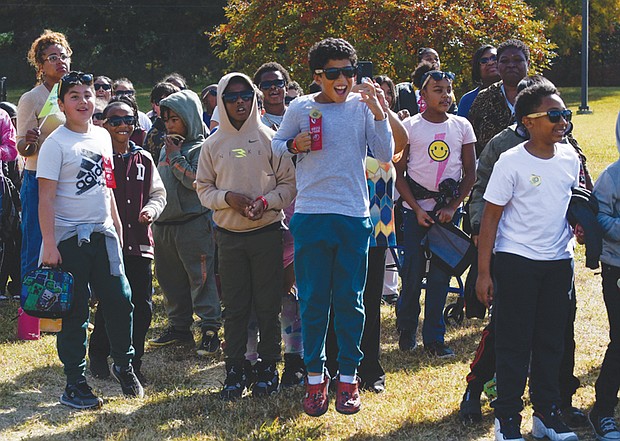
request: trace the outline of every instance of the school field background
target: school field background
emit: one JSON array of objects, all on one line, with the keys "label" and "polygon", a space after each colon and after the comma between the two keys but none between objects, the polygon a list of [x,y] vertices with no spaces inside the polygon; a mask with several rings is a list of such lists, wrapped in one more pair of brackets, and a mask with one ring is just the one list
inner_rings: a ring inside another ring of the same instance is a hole
[{"label": "school field background", "polygon": [[[190,349],[172,348],[148,349],[144,359],[143,370],[150,381],[143,400],[125,399],[115,381],[89,378],[89,382],[104,400],[104,408],[96,411],[75,411],[59,404],[58,400],[66,380],[56,353],[54,335],[46,335],[39,341],[22,342],[15,339],[17,301],[0,302],[0,440],[238,440],[467,440],[493,440],[493,419],[491,407],[484,401],[482,425],[466,427],[459,422],[457,411],[465,385],[464,379],[486,320],[464,320],[463,325],[448,328],[446,340],[456,353],[456,357],[448,360],[430,359],[421,348],[409,355],[398,351],[393,307],[383,306],[382,362],[387,373],[387,391],[379,396],[369,392],[362,393],[362,410],[354,416],[339,415],[333,408],[333,396],[329,412],[320,418],[306,417],[301,408],[303,387],[283,390],[276,397],[222,402],[217,395],[224,377],[223,357],[201,358]],[[594,400],[594,385],[608,340],[608,324],[600,286],[600,270],[592,271],[585,268],[583,247],[578,247],[575,266],[578,306],[576,326],[576,374],[583,384],[574,398],[574,406],[589,410]],[[606,165],[618,159],[614,133],[615,123],[620,107],[620,88],[592,88],[590,92],[590,105],[593,115],[574,115],[574,134],[587,156],[591,173],[595,179]],[[155,313],[150,335],[158,334],[166,325],[161,292],[157,286],[155,299]],[[567,106],[576,112],[580,102],[579,88],[562,89]],[[531,407],[527,402],[522,427],[525,438],[531,440]],[[147,111],[148,89],[139,89],[140,108]],[[587,428],[577,431],[581,440],[595,440],[591,430]],[[20,91],[12,91],[9,98],[15,103]]]}]

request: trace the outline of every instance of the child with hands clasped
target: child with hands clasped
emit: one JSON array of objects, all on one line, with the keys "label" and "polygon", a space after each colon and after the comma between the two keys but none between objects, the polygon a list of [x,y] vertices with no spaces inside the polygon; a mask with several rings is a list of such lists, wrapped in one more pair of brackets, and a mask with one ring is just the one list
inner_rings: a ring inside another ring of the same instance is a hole
[{"label": "child with hands clasped", "polygon": [[62,265],[62,269],[73,274],[75,281],[73,306],[57,336],[57,349],[67,377],[67,386],[60,400],[61,404],[80,409],[100,407],[103,401],[94,395],[85,378],[88,315],[89,311],[89,283],[97,292],[104,312],[111,353],[114,363],[111,367],[111,373],[120,382],[124,395],[142,397],[143,389],[133,370],[131,362],[134,354],[132,343],[132,313],[131,292],[124,270],[120,240],[122,232],[112,189],[115,185],[112,163],[112,145],[107,130],[92,125],[91,120],[94,109],[95,96],[92,84],[92,75],[72,71],[61,79],[58,95],[58,103],[66,118],[65,124],[54,131],[41,146],[37,171],[39,183],[39,216],[43,240],[42,264],[53,267]]},{"label": "child with hands clasped", "polygon": [[[559,369],[563,352],[564,332],[568,319],[573,277],[573,234],[566,216],[573,188],[579,185],[579,160],[573,146],[562,143],[572,115],[566,108],[555,87],[549,84],[539,84],[524,89],[516,98],[515,115],[529,133],[529,139],[502,154],[493,169],[484,197],[486,202],[481,222],[478,246],[478,277],[476,287],[478,299],[488,306],[493,298],[495,319],[497,398],[492,404],[495,410],[495,440],[523,440],[520,430],[522,399],[529,368],[530,397],[534,410],[532,434],[535,438],[548,437],[553,440],[577,440],[577,436],[563,423],[560,413]],[[491,253],[495,253],[493,275],[490,268]]]},{"label": "child with hands clasped", "polygon": [[331,306],[334,312],[334,321],[339,351],[338,356],[339,372],[337,391],[336,410],[349,415],[360,410],[360,401],[356,371],[363,356],[360,347],[364,318],[363,299],[371,225],[369,217],[369,201],[365,170],[367,145],[378,160],[386,162],[391,160],[395,148],[388,119],[377,97],[376,87],[370,80],[354,87],[353,82],[356,72],[357,55],[351,44],[342,39],[329,38],[315,44],[309,52],[309,64],[314,80],[322,89],[316,94],[299,97],[292,102],[273,141],[274,152],[281,154],[288,152],[296,156],[297,197],[295,211],[290,223],[295,243],[295,269],[299,293],[305,363],[307,367],[306,395],[303,401],[304,412],[312,416],[320,416],[328,410],[329,374],[325,373],[325,342]]},{"label": "child with hands clasped", "polygon": [[218,107],[226,110],[221,114],[219,130],[205,141],[199,159],[196,182],[198,195],[203,205],[213,210],[223,304],[225,308],[224,329],[225,340],[226,378],[220,397],[229,400],[242,397],[250,385],[244,369],[248,324],[253,307],[261,337],[257,347],[260,360],[255,366],[256,378],[251,388],[253,396],[276,394],[279,387],[279,374],[275,365],[280,358],[281,346],[280,314],[283,282],[282,251],[283,209],[289,206],[295,197],[295,173],[290,157],[273,153],[271,143],[275,132],[261,123],[254,86],[246,74],[230,73],[222,78],[218,85]]},{"label": "child with hands clasped", "polygon": [[454,78],[453,73],[434,70],[423,74],[420,93],[426,104],[426,111],[402,121],[409,134],[409,146],[405,148],[403,156],[396,164],[397,175],[396,186],[403,200],[404,258],[401,293],[397,305],[397,326],[400,332],[399,347],[402,351],[411,351],[417,347],[416,336],[420,311],[419,299],[422,286],[422,279],[426,278],[426,288],[425,317],[422,332],[424,347],[429,354],[441,358],[454,356],[453,351],[444,343],[445,327],[443,311],[451,274],[431,260],[430,266],[426,266],[427,257],[421,242],[427,231],[435,221],[443,223],[458,221],[456,212],[475,182],[475,161],[474,144],[476,140],[472,125],[464,118],[448,113],[452,100],[452,82]]}]

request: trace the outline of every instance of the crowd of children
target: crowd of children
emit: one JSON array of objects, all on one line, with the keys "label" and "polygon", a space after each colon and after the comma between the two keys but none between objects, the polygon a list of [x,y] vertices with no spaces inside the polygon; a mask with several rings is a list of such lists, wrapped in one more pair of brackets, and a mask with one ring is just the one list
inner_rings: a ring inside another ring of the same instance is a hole
[{"label": "crowd of children", "polygon": [[[474,57],[474,80],[480,84],[463,98],[457,117],[452,73],[441,70],[438,51],[421,48],[413,82],[395,86],[388,77],[358,78],[356,50],[346,39],[326,38],[310,48],[308,60],[316,92],[304,96],[280,63],[264,63],[251,78],[242,72],[229,73],[197,95],[174,73],[153,87],[150,116],[138,111],[132,82],[70,70],[72,50],[63,34],[46,30],[33,44],[28,56],[40,83],[18,101],[16,131],[9,115],[0,109],[0,215],[4,234],[19,207],[8,165],[19,154],[26,159],[21,190],[21,275],[43,264],[71,272],[75,278],[75,302],[58,335],[58,354],[68,381],[60,403],[79,409],[100,407],[103,402],[87,384],[86,364],[95,378],[115,377],[126,396],[143,397],[149,374],[142,361],[152,315],[153,267],[164,297],[168,328],[148,343],[153,347],[194,343],[193,326],[201,330],[198,355],[214,355],[223,347],[226,376],[220,395],[224,400],[275,394],[281,386],[304,385],[303,411],[316,418],[328,411],[330,382],[336,386],[335,410],[350,415],[361,409],[360,389],[384,392],[386,376],[380,362],[380,310],[387,248],[396,247],[397,213],[402,213],[402,290],[396,306],[400,351],[415,350],[422,285],[426,291],[422,339],[426,353],[441,358],[455,355],[446,343],[443,311],[451,273],[429,256],[421,241],[434,223],[471,224],[478,249],[476,293],[480,302],[494,310],[482,342],[495,342],[490,353],[481,342],[459,413],[465,422],[480,421],[481,379],[496,374],[497,398],[494,402],[496,440],[522,440],[520,424],[526,378],[534,411],[532,436],[576,441],[572,428],[589,421],[580,410],[572,407],[560,390],[572,381],[574,346],[574,241],[594,240],[579,223],[571,227],[567,216],[575,188],[592,188],[582,152],[571,136],[571,115],[553,84],[541,77],[526,78],[529,49],[517,40],[479,48]],[[599,440],[620,440],[614,413],[620,388],[618,206],[620,174],[617,162],[605,170],[594,187],[603,235],[603,292],[610,319],[610,342],[596,387],[596,402],[588,418]],[[0,268],[5,272],[10,236],[1,235]],[[88,345],[89,308],[97,302],[97,310]],[[462,220],[463,202],[471,195],[471,212]],[[58,111],[44,109],[57,96]],[[284,341],[284,374],[278,374]],[[620,150],[620,115],[615,133]]]}]

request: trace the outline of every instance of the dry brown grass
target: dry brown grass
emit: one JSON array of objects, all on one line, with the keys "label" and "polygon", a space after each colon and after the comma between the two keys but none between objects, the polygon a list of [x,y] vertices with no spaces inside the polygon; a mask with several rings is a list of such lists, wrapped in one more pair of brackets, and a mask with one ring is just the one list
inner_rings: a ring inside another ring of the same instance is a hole
[{"label": "dry brown grass", "polygon": [[[398,351],[393,309],[384,306],[383,363],[387,373],[387,392],[380,395],[362,393],[363,410],[355,416],[341,416],[331,408],[325,416],[315,419],[304,415],[301,409],[302,388],[287,390],[272,398],[223,403],[216,397],[223,377],[223,359],[201,358],[188,349],[166,348],[149,350],[146,355],[144,369],[150,380],[145,400],[124,399],[118,385],[110,380],[88,379],[96,392],[105,399],[105,406],[99,411],[73,411],[57,403],[64,386],[64,375],[56,354],[54,335],[45,335],[40,341],[22,342],[14,340],[17,303],[2,302],[0,310],[0,440],[201,440],[218,439],[273,440],[340,439],[363,440],[492,440],[493,413],[486,403],[483,408],[484,422],[476,427],[465,427],[458,421],[457,412],[468,367],[485,321],[466,319],[462,326],[449,328],[447,340],[458,355],[452,360],[442,361],[429,358],[421,351],[406,355]],[[594,401],[594,384],[607,342],[608,325],[600,287],[600,275],[584,268],[583,250],[579,249],[576,261],[578,296],[576,373],[583,385],[575,396],[574,404],[587,410]],[[587,153],[593,174],[597,176],[605,165],[617,159],[613,131],[620,95],[619,89],[597,89],[590,95],[595,115],[575,117],[575,133]],[[156,296],[156,316],[152,332],[157,333],[164,325],[161,296]],[[529,405],[524,412],[524,433],[528,440],[531,424],[531,409]],[[578,99],[577,90],[568,90],[564,97],[574,110]],[[590,430],[579,431],[580,439],[594,440]]]}]

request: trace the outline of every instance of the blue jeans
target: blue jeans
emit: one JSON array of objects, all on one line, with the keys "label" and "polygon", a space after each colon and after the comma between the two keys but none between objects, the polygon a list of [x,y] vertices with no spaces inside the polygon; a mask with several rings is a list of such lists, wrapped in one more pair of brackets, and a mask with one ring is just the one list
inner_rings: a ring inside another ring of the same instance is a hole
[{"label": "blue jeans", "polygon": [[[402,289],[397,304],[397,328],[401,331],[411,331],[416,334],[421,310],[419,301],[422,287],[422,280],[425,276],[426,259],[423,248],[420,244],[429,228],[419,225],[414,210],[403,208],[404,254],[404,260],[401,277],[402,281]],[[426,345],[436,342],[444,343],[445,327],[443,312],[451,276],[439,266],[432,263],[426,276],[425,318],[422,330],[423,342]]]},{"label": "blue jeans", "polygon": [[354,375],[363,356],[360,346],[365,318],[363,300],[363,293],[366,280],[367,263],[371,224],[369,218],[360,218],[334,214],[307,214],[295,213],[290,222],[290,228],[295,240],[295,270],[298,288],[305,362],[309,373],[319,373],[323,371],[326,358],[325,344],[330,315],[330,307],[333,307],[335,332],[339,349],[337,360],[341,375]]},{"label": "blue jeans", "polygon": [[36,178],[36,171],[30,170],[24,170],[22,187],[20,192],[22,205],[22,224],[21,222],[22,234],[21,264],[22,278],[29,272],[37,268],[42,242],[42,236],[39,223],[38,210],[38,203],[39,199],[38,188],[38,182]]}]

